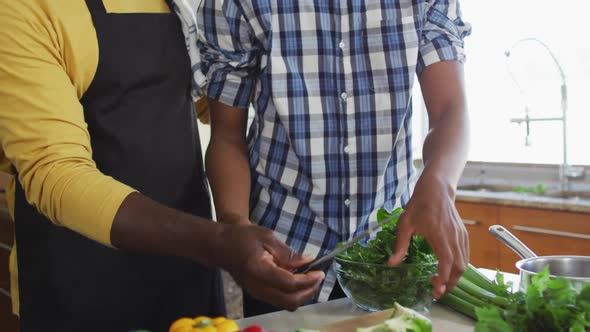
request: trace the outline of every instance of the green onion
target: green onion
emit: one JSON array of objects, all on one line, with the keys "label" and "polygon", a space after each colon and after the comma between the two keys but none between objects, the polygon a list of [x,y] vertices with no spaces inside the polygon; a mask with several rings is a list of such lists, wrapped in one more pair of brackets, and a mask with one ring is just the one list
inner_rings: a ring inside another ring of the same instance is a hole
[{"label": "green onion", "polygon": [[466,292],[459,287],[455,287],[450,293],[474,305],[478,307],[485,307],[490,305],[490,303],[484,301]]},{"label": "green onion", "polygon": [[505,298],[497,295],[484,289],[479,287],[470,281],[465,278],[460,278],[457,284],[458,288],[459,287],[468,293],[479,298],[483,300],[494,304],[498,306],[504,307],[508,307],[508,300]]},{"label": "green onion", "polygon": [[479,272],[473,265],[469,264],[464,273],[463,277],[479,287],[487,291],[494,293],[496,289],[490,280],[480,272]]},{"label": "green onion", "polygon": [[476,319],[476,311],[475,313],[476,306],[455,295],[451,293],[447,293],[439,299],[437,301],[451,308],[472,318]]}]

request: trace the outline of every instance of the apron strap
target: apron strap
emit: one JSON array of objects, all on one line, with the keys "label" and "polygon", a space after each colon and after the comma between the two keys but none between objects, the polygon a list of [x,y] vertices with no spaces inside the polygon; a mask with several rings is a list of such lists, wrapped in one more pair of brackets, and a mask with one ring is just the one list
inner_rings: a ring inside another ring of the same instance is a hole
[{"label": "apron strap", "polygon": [[89,10],[92,14],[107,14],[107,12],[102,0],[86,0],[86,3]]}]

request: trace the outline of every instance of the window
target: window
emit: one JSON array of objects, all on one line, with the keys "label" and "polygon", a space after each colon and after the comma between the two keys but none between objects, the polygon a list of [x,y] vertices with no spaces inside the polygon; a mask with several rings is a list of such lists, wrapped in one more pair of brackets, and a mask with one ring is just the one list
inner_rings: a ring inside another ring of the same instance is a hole
[{"label": "window", "polygon": [[[561,81],[558,70],[547,50],[537,42],[531,41],[521,42],[511,48],[518,40],[525,38],[536,38],[548,45],[562,66],[566,77],[568,92],[567,124],[568,128],[568,163],[590,165],[590,150],[586,147],[590,142],[590,99],[590,44],[585,40],[588,29],[586,16],[589,3],[585,0],[566,0],[557,2],[545,0],[498,0],[492,1],[462,0],[461,7],[465,21],[473,25],[472,35],[466,38],[467,60],[465,70],[467,93],[471,122],[471,145],[469,159],[474,161],[558,164],[562,162],[562,124],[558,121],[530,122],[530,146],[525,146],[526,125],[509,122],[513,118],[523,118],[527,106],[532,118],[561,117]],[[415,142],[421,142],[422,123],[414,126]],[[421,123],[420,103],[416,102],[416,122]],[[511,72],[522,89],[522,94],[508,72]],[[510,49],[510,57],[506,58],[505,51]]]}]

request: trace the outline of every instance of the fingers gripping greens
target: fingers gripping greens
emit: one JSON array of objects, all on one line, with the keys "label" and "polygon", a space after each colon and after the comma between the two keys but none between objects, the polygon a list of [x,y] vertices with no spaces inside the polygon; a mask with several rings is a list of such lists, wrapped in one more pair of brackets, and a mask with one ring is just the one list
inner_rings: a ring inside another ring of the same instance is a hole
[{"label": "fingers gripping greens", "polygon": [[430,278],[436,271],[436,258],[426,240],[420,236],[413,237],[404,260],[399,268],[388,268],[386,264],[392,253],[392,248],[396,240],[397,224],[399,216],[404,212],[400,207],[389,214],[384,208],[379,210],[377,216],[378,222],[393,216],[397,217],[390,222],[384,225],[374,238],[365,245],[356,244],[336,257],[339,265],[340,281],[347,285],[341,285],[356,295],[354,300],[369,308],[382,309],[391,308],[397,302],[404,306],[414,308],[422,305],[425,299],[431,299],[430,293],[432,288]]},{"label": "fingers gripping greens", "polygon": [[[339,255],[338,258],[358,262],[377,264],[386,264],[392,253],[392,247],[396,240],[397,224],[399,217],[403,213],[403,209],[399,208],[390,213],[384,209],[380,209],[377,214],[377,221],[379,222],[393,216],[397,216],[392,221],[384,225],[381,231],[377,232],[375,239],[368,241],[366,246],[357,243],[347,250]],[[423,236],[414,236],[408,249],[404,263],[427,263],[436,262],[436,259],[431,248]]]}]

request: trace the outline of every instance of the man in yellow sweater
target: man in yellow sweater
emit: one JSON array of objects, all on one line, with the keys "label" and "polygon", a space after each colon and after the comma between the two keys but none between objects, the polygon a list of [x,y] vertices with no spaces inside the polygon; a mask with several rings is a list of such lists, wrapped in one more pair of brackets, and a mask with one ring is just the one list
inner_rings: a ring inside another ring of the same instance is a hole
[{"label": "man in yellow sweater", "polygon": [[260,298],[293,310],[315,293],[323,277],[320,271],[298,276],[287,271],[304,261],[267,231],[254,226],[221,225],[210,221],[210,202],[204,173],[193,104],[190,95],[190,65],[179,22],[164,0],[0,0],[0,170],[16,175],[8,191],[9,208],[15,221],[16,244],[11,261],[13,304],[20,315],[22,331],[126,331],[138,327],[164,332],[171,321],[183,315],[221,315],[225,313],[218,267],[228,270],[241,285]]}]

